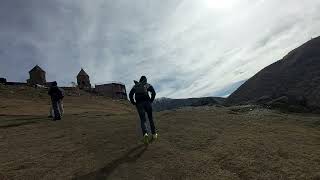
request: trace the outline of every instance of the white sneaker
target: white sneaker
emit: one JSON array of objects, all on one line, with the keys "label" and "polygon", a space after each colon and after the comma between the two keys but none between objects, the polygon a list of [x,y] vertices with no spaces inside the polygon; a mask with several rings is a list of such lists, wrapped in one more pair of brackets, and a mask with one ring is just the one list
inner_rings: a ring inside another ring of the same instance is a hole
[{"label": "white sneaker", "polygon": [[157,140],[158,138],[158,134],[156,133],[157,134],[153,134],[152,137],[153,140]]}]

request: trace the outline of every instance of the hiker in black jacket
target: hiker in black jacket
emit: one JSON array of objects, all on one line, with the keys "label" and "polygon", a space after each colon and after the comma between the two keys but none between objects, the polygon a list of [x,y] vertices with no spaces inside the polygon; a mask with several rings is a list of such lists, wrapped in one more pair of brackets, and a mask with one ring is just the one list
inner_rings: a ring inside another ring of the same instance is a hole
[{"label": "hiker in black jacket", "polygon": [[54,112],[53,120],[61,120],[61,114],[63,110],[61,109],[62,105],[62,100],[64,96],[64,93],[62,89],[57,86],[57,82],[55,80],[47,93],[51,96],[52,108]]},{"label": "hiker in black jacket", "polygon": [[[147,83],[147,78],[144,76],[142,76],[139,82],[135,81],[134,80],[135,84],[134,86],[131,90],[129,94],[130,102],[137,107],[137,110],[139,114],[141,122],[141,127],[143,135],[143,140],[145,144],[149,144],[149,139],[147,129],[145,124],[146,122],[146,118],[145,113],[147,113],[149,122],[150,122],[150,126],[153,140],[157,139],[158,134],[157,136],[156,130],[153,119],[152,108],[152,102],[154,101],[156,94],[155,90],[154,90],[153,86]],[[149,92],[151,92],[151,97],[150,99]]]}]

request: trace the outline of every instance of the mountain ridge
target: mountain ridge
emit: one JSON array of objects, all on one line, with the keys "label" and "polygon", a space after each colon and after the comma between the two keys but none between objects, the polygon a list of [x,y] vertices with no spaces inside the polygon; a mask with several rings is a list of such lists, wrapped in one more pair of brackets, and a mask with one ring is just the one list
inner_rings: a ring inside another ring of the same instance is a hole
[{"label": "mountain ridge", "polygon": [[307,107],[311,110],[320,109],[320,36],[307,42],[291,51],[280,60],[275,62],[261,70],[242,85],[226,99],[227,104],[237,104],[256,103],[263,99],[275,100],[276,98],[287,97],[287,105],[301,105]]},{"label": "mountain ridge", "polygon": [[160,98],[156,99],[153,105],[154,110],[157,111],[170,110],[184,107],[193,106],[195,107],[200,106],[205,106],[220,105],[224,104],[225,98],[219,97],[205,97],[195,98],[175,99],[167,98],[163,97],[165,98]]}]

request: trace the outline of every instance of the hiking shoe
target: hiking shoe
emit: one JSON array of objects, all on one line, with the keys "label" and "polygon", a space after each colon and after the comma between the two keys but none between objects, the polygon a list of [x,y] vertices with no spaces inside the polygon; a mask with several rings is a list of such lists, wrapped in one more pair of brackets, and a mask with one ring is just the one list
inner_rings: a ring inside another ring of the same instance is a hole
[{"label": "hiking shoe", "polygon": [[147,133],[146,133],[143,138],[143,143],[147,145],[149,142],[149,138]]},{"label": "hiking shoe", "polygon": [[152,135],[152,139],[155,140],[159,139],[158,138],[158,134],[156,133]]}]

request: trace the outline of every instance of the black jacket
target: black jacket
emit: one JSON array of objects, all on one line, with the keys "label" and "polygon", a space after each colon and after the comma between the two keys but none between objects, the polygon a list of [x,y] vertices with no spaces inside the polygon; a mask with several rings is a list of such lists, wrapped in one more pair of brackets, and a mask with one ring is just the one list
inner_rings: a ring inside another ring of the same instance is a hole
[{"label": "black jacket", "polygon": [[51,97],[51,100],[54,101],[58,101],[63,99],[64,95],[64,91],[60,88],[56,86],[51,86],[48,92],[48,93]]},{"label": "black jacket", "polygon": [[[151,92],[151,99],[148,92],[148,94],[136,94],[135,86],[132,88],[129,94],[130,101],[133,105],[134,104],[147,101],[153,102],[155,98],[156,94],[156,93],[152,85],[146,83],[148,87],[147,91],[150,92]],[[134,97],[135,95],[135,99]]]}]

